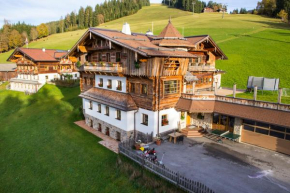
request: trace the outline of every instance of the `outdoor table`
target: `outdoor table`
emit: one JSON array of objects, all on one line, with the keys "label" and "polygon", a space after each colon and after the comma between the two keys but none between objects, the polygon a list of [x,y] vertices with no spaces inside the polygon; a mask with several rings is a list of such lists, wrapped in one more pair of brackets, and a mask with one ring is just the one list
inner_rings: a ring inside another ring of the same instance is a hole
[{"label": "outdoor table", "polygon": [[170,137],[169,142],[173,141],[172,140],[172,137],[174,139],[174,143],[176,143],[176,139],[181,136],[183,136],[183,134],[181,133],[176,132],[174,133],[169,134]]}]

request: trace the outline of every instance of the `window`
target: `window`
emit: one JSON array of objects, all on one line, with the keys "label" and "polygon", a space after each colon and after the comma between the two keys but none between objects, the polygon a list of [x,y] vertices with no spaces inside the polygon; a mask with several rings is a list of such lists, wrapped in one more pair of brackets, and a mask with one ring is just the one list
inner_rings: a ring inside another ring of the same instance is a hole
[{"label": "window", "polygon": [[75,77],[77,77],[77,74],[75,74]]},{"label": "window", "polygon": [[118,52],[116,54],[116,62],[120,62],[121,60],[121,54],[122,53]]},{"label": "window", "polygon": [[147,95],[147,84],[142,84],[141,87],[141,92],[143,95]]},{"label": "window", "polygon": [[90,78],[90,85],[93,86],[94,80],[93,78]]},{"label": "window", "polygon": [[106,110],[105,115],[109,116],[109,106],[106,106]]},{"label": "window", "polygon": [[285,135],[286,134],[278,132],[272,131],[270,131],[270,136],[276,137],[279,138],[284,139]]},{"label": "window", "polygon": [[269,124],[258,122],[256,122],[256,126],[262,127],[269,128]]},{"label": "window", "polygon": [[164,84],[164,93],[167,94],[174,94],[179,93],[179,81],[177,80],[173,80],[171,81],[165,81]]},{"label": "window", "polygon": [[213,118],[213,123],[215,124],[219,124],[219,114],[218,113],[214,113]]},{"label": "window", "polygon": [[120,91],[122,90],[122,81],[117,81],[117,88],[116,89]]},{"label": "window", "polygon": [[254,132],[254,127],[246,125],[244,125],[244,129],[250,131]]},{"label": "window", "polygon": [[87,77],[84,77],[84,84],[87,84]]},{"label": "window", "polygon": [[112,80],[110,79],[108,79],[107,86],[107,88],[111,89],[112,87]]},{"label": "window", "polygon": [[277,130],[275,131],[285,132],[285,130],[286,128],[278,126],[274,125],[276,126],[272,125],[271,126],[271,130]]},{"label": "window", "polygon": [[135,83],[130,83],[130,91],[131,93],[135,93]]},{"label": "window", "polygon": [[98,112],[101,113],[101,104],[98,104]]},{"label": "window", "polygon": [[93,102],[91,100],[89,103],[89,109],[91,109],[92,111],[93,107]]},{"label": "window", "polygon": [[203,121],[204,117],[204,114],[202,113],[198,113],[197,116],[198,119],[202,119]]},{"label": "window", "polygon": [[290,140],[290,135],[286,135],[286,140]]},{"label": "window", "polygon": [[269,130],[258,128],[256,128],[255,132],[258,133],[268,135],[269,134]]},{"label": "window", "polygon": [[101,77],[99,80],[99,84],[98,85],[99,87],[103,87],[103,79]]},{"label": "window", "polygon": [[121,111],[117,109],[116,112],[116,118],[117,120],[121,120]]},{"label": "window", "polygon": [[142,114],[142,124],[146,125],[147,127],[148,125],[148,115],[146,114]]},{"label": "window", "polygon": [[106,56],[106,62],[110,62],[111,61],[110,57],[110,53],[107,53]]},{"label": "window", "polygon": [[169,124],[168,118],[167,120],[167,115],[162,115],[162,120],[161,118],[162,124],[160,125],[165,126]]},{"label": "window", "polygon": [[243,123],[251,125],[255,125],[255,121],[245,119],[244,118]]},{"label": "window", "polygon": [[102,54],[100,53],[98,53],[98,61],[102,61]]}]

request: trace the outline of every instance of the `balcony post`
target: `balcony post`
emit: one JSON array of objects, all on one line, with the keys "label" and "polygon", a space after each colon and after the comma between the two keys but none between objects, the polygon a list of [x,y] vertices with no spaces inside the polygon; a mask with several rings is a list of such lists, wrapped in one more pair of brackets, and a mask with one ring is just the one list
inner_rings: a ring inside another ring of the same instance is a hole
[{"label": "balcony post", "polygon": [[233,87],[233,97],[236,98],[236,84],[234,84]]},{"label": "balcony post", "polygon": [[280,88],[278,92],[278,104],[281,104],[282,93],[282,89]]},{"label": "balcony post", "polygon": [[258,100],[257,99],[257,86],[254,86],[254,101]]}]

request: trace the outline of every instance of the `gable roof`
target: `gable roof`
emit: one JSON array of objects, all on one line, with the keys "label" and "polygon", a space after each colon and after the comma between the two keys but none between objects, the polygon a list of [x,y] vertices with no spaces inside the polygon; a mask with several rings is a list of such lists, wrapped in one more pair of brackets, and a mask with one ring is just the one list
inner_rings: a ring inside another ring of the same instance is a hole
[{"label": "gable roof", "polygon": [[44,49],[36,48],[16,48],[12,54],[11,54],[7,60],[8,61],[13,57],[15,53],[19,52],[33,60],[35,62],[42,61],[46,61],[57,62],[61,60],[59,59],[67,54],[67,51],[62,50],[50,49],[45,49],[45,51],[42,50]]},{"label": "gable roof", "polygon": [[212,36],[206,35],[201,35],[197,36],[190,36],[184,37],[190,42],[196,46],[201,43],[205,42],[205,41],[210,44],[211,44],[212,47],[216,48],[216,51],[212,53],[216,54],[214,55],[219,55],[222,59],[227,60],[228,58],[220,48],[211,37]]},{"label": "gable roof", "polygon": [[74,46],[71,50],[70,53],[76,49],[78,45],[82,40],[83,38],[87,37],[89,33],[91,33],[108,40],[116,44],[136,52],[140,54],[141,55],[148,57],[153,56],[160,56],[164,57],[168,56],[175,57],[187,57],[191,58],[196,57],[196,56],[185,51],[176,49],[170,49],[162,47],[155,45],[151,42],[152,36],[148,36],[145,34],[136,33],[132,33],[132,35],[128,35],[121,32],[122,31],[104,29],[98,28],[89,28],[89,29]]},{"label": "gable roof", "polygon": [[0,71],[4,72],[11,71],[15,71],[17,67],[18,66],[14,63],[10,64],[0,64]]}]

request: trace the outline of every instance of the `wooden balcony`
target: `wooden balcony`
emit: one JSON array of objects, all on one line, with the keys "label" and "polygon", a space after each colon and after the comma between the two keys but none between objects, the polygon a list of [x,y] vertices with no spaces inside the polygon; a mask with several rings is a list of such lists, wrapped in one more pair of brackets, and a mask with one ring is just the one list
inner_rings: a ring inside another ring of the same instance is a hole
[{"label": "wooden balcony", "polygon": [[90,65],[84,65],[84,71],[93,71],[106,72],[117,73],[121,73],[123,69],[120,63],[116,63],[112,64],[106,63],[100,64],[102,63],[98,63],[94,65],[88,64]]},{"label": "wooden balcony", "polygon": [[64,73],[72,73],[74,71],[71,69],[63,69],[61,70],[57,70],[57,72],[61,74]]},{"label": "wooden balcony", "polygon": [[189,66],[189,71],[216,71],[216,70],[215,66],[207,65],[202,65],[200,66]]},{"label": "wooden balcony", "polygon": [[16,71],[18,72],[16,73],[21,74],[38,74],[38,70],[27,70],[21,69]]}]

